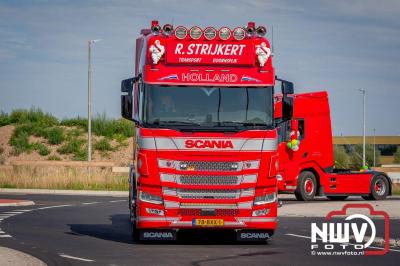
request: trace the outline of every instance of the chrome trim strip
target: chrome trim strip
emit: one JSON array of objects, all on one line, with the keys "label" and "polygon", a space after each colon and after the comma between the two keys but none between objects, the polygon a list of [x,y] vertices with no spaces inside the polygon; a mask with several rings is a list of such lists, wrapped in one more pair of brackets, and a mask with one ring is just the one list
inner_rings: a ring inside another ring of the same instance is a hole
[{"label": "chrome trim strip", "polygon": [[[140,148],[147,149],[170,150],[213,151],[213,150],[218,151],[275,151],[277,148],[278,142],[277,138],[230,138],[187,138],[179,137],[175,138],[165,137],[147,137],[137,136],[137,142]],[[228,147],[226,148],[219,147],[208,148],[210,147],[199,148],[195,147],[191,148],[187,148],[184,141],[189,140],[196,140],[216,142],[225,140],[232,142],[233,148]]]},{"label": "chrome trim strip", "polygon": [[238,217],[235,219],[239,222],[276,222],[277,218],[269,217]]},{"label": "chrome trim strip", "polygon": [[237,208],[236,204],[227,205],[219,204],[204,204],[198,203],[200,204],[181,205],[180,206],[181,209],[193,209],[197,208],[202,209],[202,208],[219,209],[237,209]]}]

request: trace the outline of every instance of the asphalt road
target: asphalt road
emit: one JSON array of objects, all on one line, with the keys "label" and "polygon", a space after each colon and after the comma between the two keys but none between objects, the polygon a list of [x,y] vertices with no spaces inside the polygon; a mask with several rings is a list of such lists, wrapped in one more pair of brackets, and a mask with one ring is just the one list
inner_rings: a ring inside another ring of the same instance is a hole
[{"label": "asphalt road", "polygon": [[[180,232],[179,241],[172,243],[160,243],[146,244],[134,242],[130,236],[130,227],[128,217],[128,204],[125,198],[85,196],[25,195],[0,195],[3,198],[28,199],[36,202],[36,206],[20,207],[0,207],[0,234],[0,245],[22,251],[37,257],[49,265],[235,265],[398,265],[400,258],[400,249],[394,248],[385,255],[381,256],[341,256],[311,255],[310,242],[310,223],[315,222],[323,222],[322,218],[279,217],[279,228],[268,244],[251,244],[236,243],[232,234],[228,232],[207,232],[203,231],[189,232]],[[400,220],[390,219],[391,238],[400,238]],[[378,234],[383,232],[383,221],[376,221]],[[291,200],[286,202],[288,204],[292,204]]]}]

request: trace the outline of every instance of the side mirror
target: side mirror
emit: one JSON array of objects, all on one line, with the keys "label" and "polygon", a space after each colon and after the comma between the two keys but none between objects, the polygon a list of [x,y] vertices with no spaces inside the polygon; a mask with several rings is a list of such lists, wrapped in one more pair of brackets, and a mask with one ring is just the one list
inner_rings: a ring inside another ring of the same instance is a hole
[{"label": "side mirror", "polygon": [[133,86],[135,82],[136,78],[132,78],[124,80],[121,83],[121,92],[124,93],[121,97],[121,114],[123,118],[133,121]]},{"label": "side mirror", "polygon": [[293,94],[294,92],[294,86],[293,82],[285,81],[286,80],[281,80],[281,88],[282,94]]},{"label": "side mirror", "polygon": [[292,119],[293,115],[293,98],[288,96],[284,94],[283,98],[282,99],[282,120],[284,121],[288,121]]}]

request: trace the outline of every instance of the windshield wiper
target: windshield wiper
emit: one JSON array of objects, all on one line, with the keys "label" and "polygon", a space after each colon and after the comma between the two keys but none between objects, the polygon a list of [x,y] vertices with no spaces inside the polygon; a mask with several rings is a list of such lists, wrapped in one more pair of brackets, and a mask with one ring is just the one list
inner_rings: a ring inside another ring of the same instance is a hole
[{"label": "windshield wiper", "polygon": [[162,121],[156,120],[152,123],[155,125],[166,126],[166,125],[179,126],[200,126],[200,124],[192,122],[184,121]]},{"label": "windshield wiper", "polygon": [[256,127],[261,126],[267,126],[267,124],[263,123],[259,123],[243,122],[237,122],[227,121],[223,121],[225,122],[220,122],[219,125],[224,126],[228,126],[245,127],[252,126]]}]

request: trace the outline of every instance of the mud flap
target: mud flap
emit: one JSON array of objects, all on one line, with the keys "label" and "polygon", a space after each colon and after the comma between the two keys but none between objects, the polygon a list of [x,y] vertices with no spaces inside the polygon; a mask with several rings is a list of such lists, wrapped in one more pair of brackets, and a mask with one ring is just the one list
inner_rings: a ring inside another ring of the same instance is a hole
[{"label": "mud flap", "polygon": [[176,230],[172,230],[164,229],[166,230],[146,229],[141,229],[140,232],[139,238],[143,241],[175,241],[177,238],[177,232]]},{"label": "mud flap", "polygon": [[239,230],[236,232],[237,236],[237,241],[267,241],[271,238],[273,233],[271,231],[263,230]]}]

